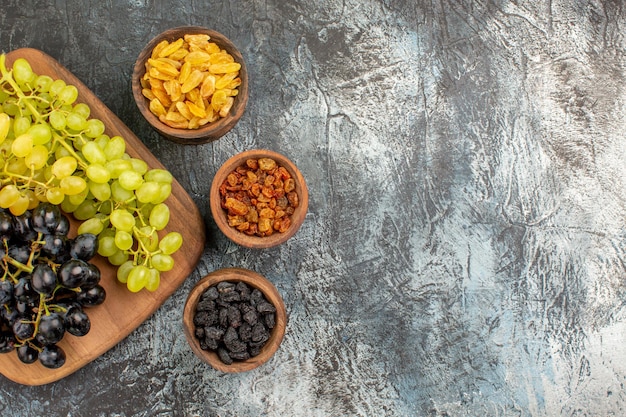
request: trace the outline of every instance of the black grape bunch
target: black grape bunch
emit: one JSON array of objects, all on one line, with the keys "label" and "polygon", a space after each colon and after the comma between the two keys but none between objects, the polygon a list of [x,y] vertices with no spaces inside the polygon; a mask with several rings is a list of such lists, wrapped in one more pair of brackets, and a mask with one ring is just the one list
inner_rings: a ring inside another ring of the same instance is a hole
[{"label": "black grape bunch", "polygon": [[97,254],[98,240],[96,235],[88,233],[80,234],[72,238],[68,236],[70,225],[69,219],[62,213],[58,206],[50,203],[41,203],[35,208],[17,216],[6,210],[0,210],[0,254],[2,269],[0,280],[0,353],[10,353],[14,351],[21,362],[28,364],[38,361],[47,368],[55,369],[63,366],[67,356],[58,343],[68,334],[79,337],[87,334],[91,328],[91,322],[86,312],[88,308],[103,303],[106,297],[106,291],[100,284],[101,273],[98,267],[89,261]]}]

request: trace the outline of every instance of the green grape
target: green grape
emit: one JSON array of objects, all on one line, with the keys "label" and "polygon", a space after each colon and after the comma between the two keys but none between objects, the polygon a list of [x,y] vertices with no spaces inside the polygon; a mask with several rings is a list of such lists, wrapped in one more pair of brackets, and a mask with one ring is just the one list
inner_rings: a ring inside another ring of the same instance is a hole
[{"label": "green grape", "polygon": [[2,109],[4,112],[10,116],[14,117],[20,114],[21,109],[19,105],[18,106],[14,98],[11,98],[6,100],[3,104]]},{"label": "green grape", "polygon": [[142,265],[138,265],[131,269],[128,275],[127,280],[127,288],[132,292],[138,292],[144,288],[150,276],[150,272],[148,267]]},{"label": "green grape", "polygon": [[106,146],[109,142],[110,141],[110,137],[109,136],[105,134],[102,134],[92,140],[98,145],[100,149],[104,150]]},{"label": "green grape", "polygon": [[159,188],[159,196],[152,201],[155,204],[159,204],[164,202],[171,195],[172,185],[168,183],[160,183]]},{"label": "green grape", "polygon": [[36,145],[43,145],[49,143],[52,137],[52,134],[49,125],[40,123],[29,126],[27,133],[31,135],[33,139],[33,143]]},{"label": "green grape", "polygon": [[162,253],[169,255],[174,253],[179,250],[182,245],[183,241],[182,235],[178,232],[169,232],[161,239],[158,246]]},{"label": "green grape", "polygon": [[72,175],[63,178],[60,180],[59,185],[62,192],[67,195],[74,195],[79,193],[83,191],[87,187],[87,183],[84,178],[77,176]]},{"label": "green grape", "polygon": [[64,157],[57,158],[51,167],[51,173],[56,177],[60,179],[67,177],[73,174],[77,168],[78,164],[77,160],[72,156],[62,156]]},{"label": "green grape", "polygon": [[47,201],[53,204],[58,205],[62,203],[65,197],[65,195],[59,187],[50,187],[52,188],[48,188],[45,194],[45,197]]},{"label": "green grape", "polygon": [[110,173],[108,169],[104,166],[100,164],[95,163],[88,166],[85,172],[87,177],[92,181],[97,183],[104,184],[109,182],[110,178]]},{"label": "green grape", "polygon": [[110,200],[104,201],[99,205],[99,214],[102,214],[107,220],[114,207],[114,203],[113,201],[109,199]]},{"label": "green grape", "polygon": [[39,205],[39,201],[34,191],[30,189],[24,191],[24,193],[28,198],[29,199],[29,203],[28,210],[31,210],[35,208]]},{"label": "green grape", "polygon": [[152,181],[160,183],[166,183],[170,184],[173,182],[173,178],[172,174],[168,171],[163,169],[151,169],[145,173],[144,178],[145,181]]},{"label": "green grape", "polygon": [[49,109],[49,103],[53,101],[53,100],[52,96],[48,93],[47,92],[43,92],[39,94],[39,96],[40,100],[36,103],[37,108],[41,110],[45,110]]},{"label": "green grape", "polygon": [[162,272],[168,271],[172,269],[174,265],[174,260],[170,255],[164,254],[156,254],[151,258],[152,262],[152,266],[156,269]]},{"label": "green grape", "polygon": [[14,215],[17,216],[24,214],[28,208],[29,203],[29,199],[27,195],[20,194],[19,198],[17,200],[14,204],[9,207],[10,212]]},{"label": "green grape", "polygon": [[96,138],[102,135],[105,130],[105,126],[103,122],[97,119],[88,119],[87,124],[85,135],[90,138]]},{"label": "green grape", "polygon": [[137,233],[140,241],[145,248],[147,250],[151,252],[156,251],[158,247],[159,243],[159,238],[157,233],[155,229],[149,226],[142,226]]},{"label": "green grape", "polygon": [[17,137],[27,132],[31,125],[31,121],[30,117],[19,116],[14,118],[13,125],[13,132],[15,137]]},{"label": "green grape", "polygon": [[[55,110],[50,113],[48,121],[53,128],[60,131],[64,129],[65,129],[67,123],[66,121],[66,117],[61,111],[57,111]],[[60,148],[63,149],[65,148]]]},{"label": "green grape", "polygon": [[128,232],[130,232],[135,224],[135,219],[133,214],[123,209],[114,209],[110,215],[110,219],[111,225],[117,229]]},{"label": "green grape", "polygon": [[38,91],[42,93],[46,93],[49,91],[50,87],[53,82],[53,80],[50,76],[46,75],[38,75],[35,81],[35,85]]},{"label": "green grape", "polygon": [[140,159],[136,158],[130,158],[130,162],[131,162],[133,171],[137,172],[141,175],[145,174],[148,170],[148,166],[146,162]]},{"label": "green grape", "polygon": [[7,137],[12,124],[11,119],[8,114],[4,113],[0,113],[0,143],[4,141]]},{"label": "green grape", "polygon": [[67,127],[77,132],[84,130],[87,126],[87,122],[85,118],[81,115],[77,113],[71,112],[66,117],[66,121]]},{"label": "green grape", "polygon": [[98,208],[93,200],[85,199],[76,209],[73,214],[76,219],[81,221],[86,220],[95,216],[97,212]]},{"label": "green grape", "polygon": [[118,178],[120,185],[124,188],[128,190],[135,190],[140,187],[143,182],[143,178],[141,174],[136,171],[125,171],[120,174]]},{"label": "green grape", "polygon": [[116,274],[117,278],[120,283],[127,283],[129,273],[134,267],[133,261],[128,260],[119,266]]},{"label": "green grape", "polygon": [[134,242],[132,235],[128,232],[123,230],[117,230],[114,239],[115,244],[119,250],[125,251],[131,248]]},{"label": "green grape", "polygon": [[104,229],[104,224],[101,219],[97,217],[92,218],[88,219],[81,223],[77,230],[77,233],[80,234],[90,233],[95,235],[99,235]]},{"label": "green grape", "polygon": [[81,151],[84,157],[92,164],[96,164],[105,165],[106,161],[106,157],[103,151],[95,142],[91,141],[84,144]]},{"label": "green grape", "polygon": [[108,201],[111,197],[111,189],[108,183],[97,183],[93,181],[89,181],[88,186],[89,190],[94,197],[99,201]]},{"label": "green grape", "polygon": [[77,204],[73,204],[71,200],[70,201],[70,196],[65,196],[60,206],[63,211],[67,213],[73,213],[76,209],[78,206]]},{"label": "green grape", "polygon": [[31,153],[25,157],[24,161],[26,165],[30,167],[35,170],[38,170],[42,168],[46,165],[48,159],[49,151],[45,146],[41,145],[37,145],[32,148]]},{"label": "green grape", "polygon": [[13,63],[13,76],[15,81],[19,84],[24,84],[33,83],[37,76],[33,71],[29,63],[26,59],[22,58],[17,58]]},{"label": "green grape", "polygon": [[158,182],[148,181],[143,183],[134,191],[138,201],[142,203],[148,203],[160,197],[160,186]]},{"label": "green grape", "polygon": [[118,250],[112,255],[107,258],[110,264],[115,265],[113,266],[118,266],[122,264],[128,260],[129,258],[127,251]]},{"label": "green grape", "polygon": [[[105,164],[105,168],[106,167],[110,173],[111,178],[117,179],[123,172],[130,171],[132,170],[132,165],[130,161],[119,158],[117,159],[111,160]],[[106,154],[106,149],[105,152]]]},{"label": "green grape", "polygon": [[134,194],[132,190],[128,190],[122,187],[118,180],[116,180],[111,183],[111,190],[113,199],[118,202],[122,202],[127,201],[134,197]]},{"label": "green grape", "polygon": [[124,155],[126,148],[125,140],[120,136],[114,136],[109,140],[104,149],[104,151],[107,161],[112,161],[116,160],[120,158]]},{"label": "green grape", "polygon": [[20,196],[20,193],[17,187],[13,184],[9,184],[5,186],[0,190],[0,207],[5,209],[11,206],[16,203]]},{"label": "green grape", "polygon": [[118,249],[116,245],[114,236],[99,236],[98,243],[98,248],[97,253],[103,257],[107,257],[111,256],[116,253]]},{"label": "green grape", "polygon": [[70,85],[66,85],[59,91],[57,95],[59,100],[65,104],[73,104],[78,97],[78,90],[76,86]]},{"label": "green grape", "polygon": [[65,81],[61,79],[58,79],[53,81],[49,88],[49,90],[50,94],[54,97],[58,96],[60,92],[66,85]]},{"label": "green grape", "polygon": [[153,207],[150,213],[149,220],[149,224],[157,230],[163,230],[167,225],[169,223],[170,213],[169,207],[166,204],[162,203]]},{"label": "green grape", "polygon": [[91,109],[90,108],[87,104],[83,103],[77,103],[77,104],[73,106],[71,111],[79,114],[85,118],[86,119],[88,119],[91,113]]},{"label": "green grape", "polygon": [[24,157],[31,153],[33,146],[33,139],[31,135],[27,133],[24,133],[19,136],[13,141],[11,149],[14,155],[18,157]]},{"label": "green grape", "polygon": [[23,175],[29,170],[24,161],[24,158],[10,158],[6,167],[6,171],[14,174]]},{"label": "green grape", "polygon": [[81,192],[77,194],[68,196],[69,201],[74,205],[78,207],[79,206],[84,202],[89,194],[89,190],[88,187]]},{"label": "green grape", "polygon": [[157,269],[151,268],[149,269],[150,273],[150,274],[147,281],[145,285],[145,287],[148,291],[153,292],[157,290],[159,288],[160,284],[160,273]]}]

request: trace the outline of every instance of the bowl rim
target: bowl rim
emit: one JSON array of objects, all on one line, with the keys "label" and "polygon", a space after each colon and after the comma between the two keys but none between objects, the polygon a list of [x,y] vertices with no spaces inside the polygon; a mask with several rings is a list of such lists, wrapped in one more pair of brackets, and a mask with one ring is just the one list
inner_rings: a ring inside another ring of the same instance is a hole
[{"label": "bowl rim", "polygon": [[[206,275],[196,283],[187,296],[183,312],[183,327],[185,336],[193,352],[204,362],[218,370],[227,373],[235,373],[248,371],[254,369],[267,362],[278,349],[284,337],[288,319],[284,302],[282,297],[275,286],[270,280],[258,273],[248,269],[235,267],[230,267],[214,271]],[[235,361],[230,365],[223,363],[215,352],[201,349],[199,341],[195,336],[195,327],[193,320],[195,310],[201,296],[209,287],[222,281],[239,282],[244,282],[251,287],[259,289],[264,295],[276,308],[276,324],[270,333],[270,337],[257,356],[248,359],[244,361]]]},{"label": "bowl rim", "polygon": [[[239,120],[245,111],[249,96],[249,89],[248,70],[241,53],[231,40],[220,32],[201,26],[181,26],[168,29],[153,37],[144,47],[138,55],[134,65],[131,80],[131,87],[136,106],[149,124],[162,135],[171,140],[193,144],[200,144],[215,140],[230,131]],[[149,110],[148,99],[143,95],[140,80],[145,73],[145,62],[156,45],[163,40],[174,41],[185,34],[208,34],[211,40],[230,53],[241,66],[240,72],[241,84],[238,88],[238,94],[228,116],[206,125],[197,129],[178,129],[168,126],[162,122]]]},{"label": "bowl rim", "polygon": [[[232,241],[242,246],[257,249],[269,248],[282,244],[296,234],[303,223],[308,211],[309,198],[307,184],[301,172],[293,162],[283,154],[267,149],[252,149],[235,154],[225,161],[218,170],[213,178],[209,194],[211,212],[214,220],[221,232]],[[266,157],[274,159],[280,165],[286,168],[295,180],[299,200],[299,204],[291,217],[292,223],[289,229],[283,233],[277,232],[265,237],[247,235],[235,229],[228,224],[226,212],[222,208],[219,190],[221,183],[229,173],[247,159]]]}]

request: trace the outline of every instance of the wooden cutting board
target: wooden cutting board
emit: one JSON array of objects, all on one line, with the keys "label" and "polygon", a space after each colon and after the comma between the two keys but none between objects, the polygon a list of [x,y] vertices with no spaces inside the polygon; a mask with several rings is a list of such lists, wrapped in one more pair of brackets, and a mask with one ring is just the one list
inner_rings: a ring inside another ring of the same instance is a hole
[{"label": "wooden cutting board", "polygon": [[[92,260],[102,271],[101,285],[106,289],[107,297],[104,303],[86,310],[92,324],[90,332],[86,336],[78,337],[67,334],[59,344],[65,351],[67,358],[66,363],[59,369],[48,369],[37,363],[24,365],[17,357],[15,351],[0,355],[0,373],[18,383],[28,385],[41,385],[56,381],[76,371],[107,351],[127,336],[158,309],[169,296],[176,290],[195,268],[203,251],[205,243],[205,229],[202,217],[194,202],[178,182],[172,183],[172,194],[167,201],[171,214],[168,227],[160,233],[161,237],[169,231],[178,231],[183,235],[184,243],[180,250],[174,254],[175,264],[174,270],[161,274],[161,283],[159,289],[152,293],[144,289],[138,293],[130,293],[124,285],[117,282],[115,268],[98,255]],[[21,57],[27,59],[36,73],[49,75],[54,79],[61,79],[79,89],[78,101],[88,104],[91,109],[91,117],[100,119],[106,126],[106,132],[109,136],[120,135],[126,140],[127,151],[131,156],[141,158],[152,168],[165,168],[123,122],[109,110],[84,84],[52,57],[36,49],[24,48],[7,53],[7,65],[9,69],[14,60]],[[73,221],[73,230],[78,226]]]}]

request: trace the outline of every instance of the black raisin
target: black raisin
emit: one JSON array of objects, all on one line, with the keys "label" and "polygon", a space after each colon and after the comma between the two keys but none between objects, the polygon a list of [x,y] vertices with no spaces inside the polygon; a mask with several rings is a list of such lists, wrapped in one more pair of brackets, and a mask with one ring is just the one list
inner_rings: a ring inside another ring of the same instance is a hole
[{"label": "black raisin", "polygon": [[255,308],[251,306],[248,304],[241,304],[240,307],[242,314],[242,316],[243,320],[253,326],[257,323],[258,319],[258,314]]},{"label": "black raisin", "polygon": [[220,326],[225,328],[228,327],[229,323],[228,312],[228,307],[221,307],[219,311],[218,322]]},{"label": "black raisin", "polygon": [[264,319],[266,327],[269,329],[273,329],[275,326],[275,313],[268,313],[264,315]]},{"label": "black raisin", "polygon": [[197,327],[195,330],[195,336],[199,339],[200,339],[204,338],[205,332],[203,327]]},{"label": "black raisin", "polygon": [[216,309],[216,305],[214,300],[202,300],[197,304],[196,309],[197,312],[204,311],[212,311]]},{"label": "black raisin", "polygon": [[239,282],[236,286],[236,290],[239,292],[241,301],[248,301],[250,298],[251,291],[249,286],[244,282]]},{"label": "black raisin", "polygon": [[236,328],[240,326],[242,322],[242,318],[240,310],[235,306],[232,305],[227,308],[228,314],[228,321],[230,326],[234,328]]},{"label": "black raisin", "polygon": [[219,345],[219,340],[214,339],[207,337],[206,336],[203,340],[206,347],[205,351],[206,350],[209,349],[215,351],[218,349]]},{"label": "black raisin", "polygon": [[264,300],[263,300],[258,303],[257,302],[256,308],[258,312],[262,314],[267,313],[271,313],[276,312],[276,308],[270,303]]},{"label": "black raisin", "polygon": [[220,295],[220,301],[224,302],[225,303],[231,303],[240,301],[240,295],[238,292],[234,291],[225,291],[227,292],[222,292]]},{"label": "black raisin", "polygon": [[247,345],[239,339],[238,333],[234,328],[230,327],[226,332],[224,336],[223,342],[227,349],[231,352],[241,352],[247,350]]},{"label": "black raisin", "polygon": [[194,317],[193,321],[196,326],[203,326],[207,325],[209,317],[208,313],[204,311],[197,313]]},{"label": "black raisin", "polygon": [[238,329],[238,332],[240,340],[244,342],[247,342],[251,340],[252,332],[252,327],[249,323],[245,322],[244,321]]},{"label": "black raisin", "polygon": [[205,291],[201,297],[201,300],[215,300],[219,297],[219,293],[216,287],[212,286]]},{"label": "black raisin", "polygon": [[264,325],[260,322],[257,323],[257,324],[253,326],[252,330],[251,339],[254,342],[259,342],[259,343],[267,341],[269,338],[269,334],[267,330]]},{"label": "black raisin", "polygon": [[249,353],[251,357],[258,356],[260,353],[262,346],[250,346],[248,350]]},{"label": "black raisin", "polygon": [[204,328],[204,333],[207,337],[218,340],[222,338],[225,332],[224,330],[217,327],[211,326],[212,327],[208,327]]},{"label": "black raisin", "polygon": [[252,305],[256,305],[259,302],[265,298],[260,290],[255,288],[255,289],[252,290],[250,297],[250,301]]},{"label": "black raisin", "polygon": [[250,358],[250,355],[247,350],[244,350],[240,352],[235,352],[231,351],[230,350],[229,355],[233,360],[237,360],[241,361],[246,360]]},{"label": "black raisin", "polygon": [[217,353],[220,359],[224,364],[229,365],[233,363],[233,360],[226,349],[222,347],[221,347],[217,349]]},{"label": "black raisin", "polygon": [[230,292],[235,290],[235,286],[236,285],[231,282],[227,281],[221,281],[216,286],[219,293]]}]

